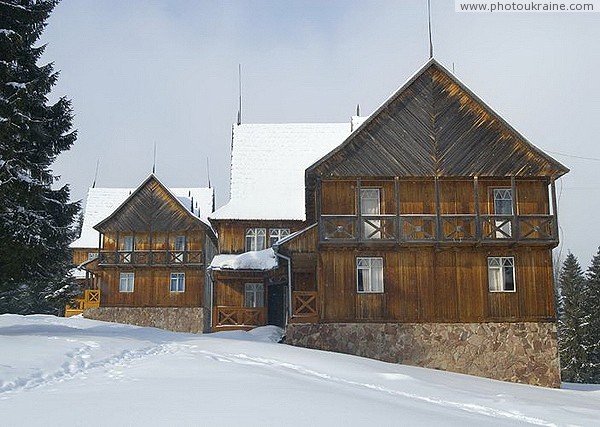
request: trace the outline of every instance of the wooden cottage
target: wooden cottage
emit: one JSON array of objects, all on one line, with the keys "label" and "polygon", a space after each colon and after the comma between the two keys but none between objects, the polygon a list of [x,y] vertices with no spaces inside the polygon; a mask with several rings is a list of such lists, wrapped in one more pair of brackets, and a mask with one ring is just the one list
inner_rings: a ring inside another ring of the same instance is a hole
[{"label": "wooden cottage", "polygon": [[569,170],[530,143],[441,65],[432,59],[342,143],[306,170],[305,180],[307,228],[277,243],[276,253],[291,260],[292,317],[287,332],[288,342],[298,345],[351,353],[385,360],[515,381],[558,387],[559,383],[552,259],[552,249],[559,244],[554,181]]},{"label": "wooden cottage", "polygon": [[[94,288],[100,290],[101,298],[100,307],[84,311],[84,315],[91,318],[165,328],[180,331],[202,332],[208,329],[210,314],[210,285],[206,270],[216,251],[216,238],[205,216],[212,212],[213,189],[168,189],[152,174],[105,218],[94,226],[98,238],[97,255],[83,267],[93,275]],[[113,191],[117,195],[122,195],[120,191]]]},{"label": "wooden cottage", "polygon": [[232,135],[231,198],[227,204],[210,215],[210,221],[217,231],[219,255],[212,261],[211,272],[214,283],[212,325],[214,330],[225,329],[245,329],[266,324],[284,326],[288,317],[289,300],[287,270],[281,268],[271,248],[274,243],[303,228],[305,224],[304,187],[304,169],[340,144],[350,133],[352,126],[356,126],[361,118],[354,118],[352,123],[316,124],[242,124],[234,126]]}]

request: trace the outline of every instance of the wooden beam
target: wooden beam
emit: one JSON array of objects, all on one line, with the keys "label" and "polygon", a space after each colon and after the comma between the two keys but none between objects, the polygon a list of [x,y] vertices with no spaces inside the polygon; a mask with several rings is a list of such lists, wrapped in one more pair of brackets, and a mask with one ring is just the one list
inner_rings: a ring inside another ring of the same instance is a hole
[{"label": "wooden beam", "polygon": [[514,174],[511,178],[512,207],[513,215],[512,222],[513,230],[511,230],[513,235],[512,238],[517,242],[520,238],[520,228],[517,222],[517,210],[518,206],[517,199],[517,195],[516,180]]},{"label": "wooden beam", "polygon": [[324,233],[324,226],[321,217],[321,178],[317,176],[316,183],[315,199],[316,205],[315,207],[316,211],[316,216],[319,226],[318,224],[319,239],[318,237],[319,242],[323,241]]},{"label": "wooden beam", "polygon": [[476,232],[475,236],[477,241],[481,241],[481,220],[480,216],[479,193],[479,187],[478,178],[476,175],[473,182],[474,184],[474,188],[475,208],[476,222],[475,226],[476,228]]},{"label": "wooden beam", "polygon": [[400,189],[399,177],[394,178],[396,206],[395,212],[396,220],[395,230],[396,234],[396,241],[399,242],[401,241],[401,233],[402,227],[401,229],[400,210]]},{"label": "wooden beam", "polygon": [[358,210],[357,214],[358,222],[356,231],[357,233],[356,239],[357,241],[361,240],[362,236],[362,231],[363,227],[362,220],[362,214],[361,191],[361,178],[357,178],[357,210]]},{"label": "wooden beam", "polygon": [[435,193],[436,215],[436,232],[435,241],[442,241],[441,213],[441,207],[440,194],[439,181],[439,177],[436,176],[434,181]]},{"label": "wooden beam", "polygon": [[550,182],[551,184],[552,209],[553,219],[553,229],[554,239],[558,240],[559,236],[558,217],[558,213],[556,193],[555,180],[553,177]]}]

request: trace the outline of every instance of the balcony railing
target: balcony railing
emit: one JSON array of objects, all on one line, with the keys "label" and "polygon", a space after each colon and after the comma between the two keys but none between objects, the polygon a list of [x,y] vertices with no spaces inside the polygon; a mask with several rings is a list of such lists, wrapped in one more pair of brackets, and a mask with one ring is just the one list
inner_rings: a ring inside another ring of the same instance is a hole
[{"label": "balcony railing", "polygon": [[143,266],[161,266],[184,265],[202,265],[202,251],[181,251],[159,250],[136,250],[134,251],[100,251],[99,265],[120,265]]},{"label": "balcony railing", "polygon": [[66,305],[65,310],[65,317],[69,317],[83,313],[84,310],[88,308],[96,308],[100,306],[100,290],[95,290],[85,289],[83,298],[77,298],[73,300],[71,304]]},{"label": "balcony railing", "polygon": [[338,215],[321,215],[319,224],[320,241],[328,243],[377,242],[418,243],[441,243],[516,242],[554,244],[558,241],[555,224],[555,217],[551,215],[504,215],[444,214],[440,215],[430,214],[414,215],[382,215],[376,216]]},{"label": "balcony railing", "polygon": [[310,323],[318,321],[317,300],[317,292],[313,291],[294,291],[292,297],[293,309],[292,322],[306,322]]},{"label": "balcony railing", "polygon": [[228,306],[217,306],[214,316],[214,328],[250,328],[265,325],[265,308],[252,308]]}]

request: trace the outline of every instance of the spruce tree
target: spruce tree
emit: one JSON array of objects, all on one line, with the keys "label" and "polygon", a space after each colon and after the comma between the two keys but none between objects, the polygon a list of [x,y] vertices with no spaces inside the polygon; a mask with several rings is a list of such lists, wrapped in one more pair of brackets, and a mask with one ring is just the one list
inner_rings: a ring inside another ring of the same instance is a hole
[{"label": "spruce tree", "polygon": [[559,281],[560,292],[558,309],[559,315],[558,327],[559,347],[562,377],[565,382],[587,383],[589,379],[588,370],[589,366],[587,342],[587,327],[589,319],[585,310],[585,279],[579,263],[573,254],[569,253],[562,266]]},{"label": "spruce tree", "polygon": [[600,247],[597,253],[593,258],[590,265],[586,273],[587,284],[586,285],[586,309],[589,319],[588,329],[589,333],[588,338],[588,345],[589,369],[590,382],[595,383],[600,383]]},{"label": "spruce tree", "polygon": [[57,179],[50,168],[59,153],[70,148],[76,138],[76,132],[72,130],[72,111],[70,101],[64,97],[53,103],[49,103],[48,96],[58,77],[52,64],[37,65],[46,46],[37,46],[47,20],[59,0],[1,0],[0,5],[0,312],[30,313],[35,312],[52,313],[72,295],[70,280],[66,279],[70,265],[70,253],[68,246],[74,236],[72,223],[79,209],[78,203],[69,203],[69,189],[66,185],[61,188],[53,188]]}]

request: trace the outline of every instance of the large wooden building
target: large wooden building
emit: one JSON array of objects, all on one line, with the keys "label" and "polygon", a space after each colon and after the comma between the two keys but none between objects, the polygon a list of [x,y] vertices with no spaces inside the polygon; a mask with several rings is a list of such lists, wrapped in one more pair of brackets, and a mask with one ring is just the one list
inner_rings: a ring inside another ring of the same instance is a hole
[{"label": "large wooden building", "polygon": [[394,361],[542,385],[559,385],[559,374],[556,341],[552,249],[559,243],[554,181],[569,170],[532,145],[435,60],[429,62],[340,145],[306,170],[306,205],[307,229],[277,243],[276,252],[290,259],[293,311],[287,339],[296,344],[347,352]]}]

